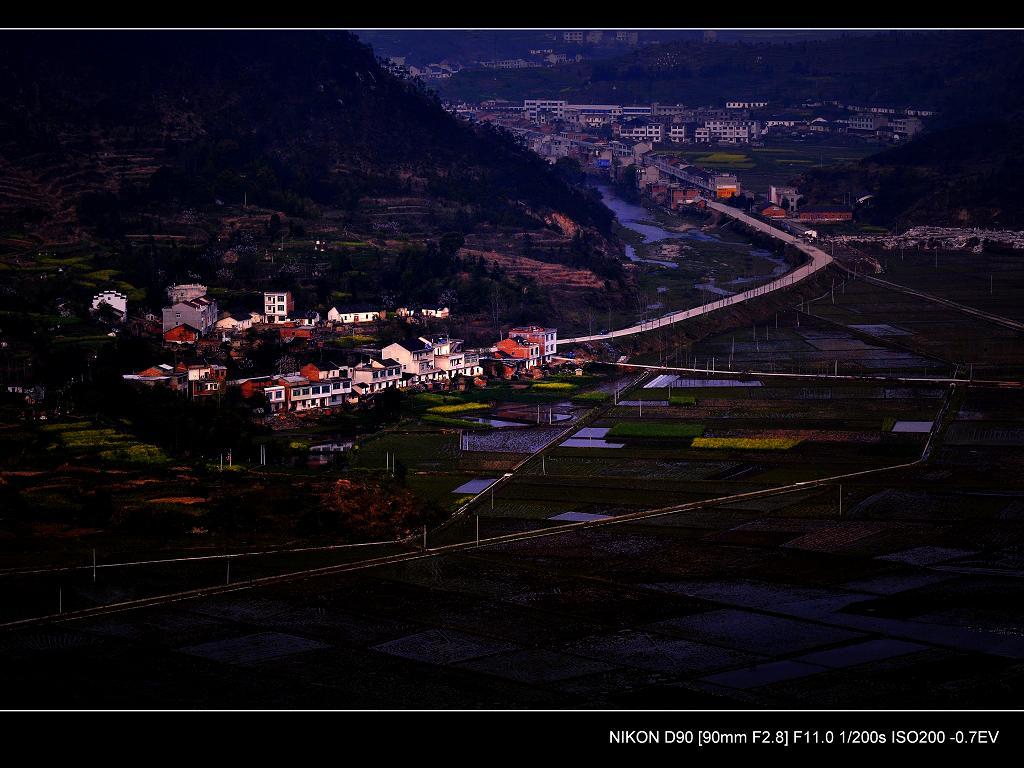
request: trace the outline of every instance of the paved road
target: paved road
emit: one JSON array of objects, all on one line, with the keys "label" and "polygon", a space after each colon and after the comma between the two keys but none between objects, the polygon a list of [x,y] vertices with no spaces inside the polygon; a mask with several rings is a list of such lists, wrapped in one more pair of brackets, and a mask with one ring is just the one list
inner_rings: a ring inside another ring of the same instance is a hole
[{"label": "paved road", "polygon": [[686,310],[676,311],[654,319],[607,333],[570,338],[559,339],[557,344],[564,345],[629,336],[676,323],[746,301],[793,285],[823,269],[832,262],[832,258],[822,250],[761,220],[755,218],[723,204],[709,201],[709,207],[727,216],[734,218],[755,229],[796,247],[811,257],[810,262],[763,285]]}]

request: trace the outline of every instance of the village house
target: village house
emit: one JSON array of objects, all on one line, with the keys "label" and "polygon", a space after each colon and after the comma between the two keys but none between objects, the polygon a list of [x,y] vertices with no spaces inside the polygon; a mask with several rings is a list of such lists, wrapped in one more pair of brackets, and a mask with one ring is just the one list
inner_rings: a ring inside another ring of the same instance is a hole
[{"label": "village house", "polygon": [[410,307],[399,307],[396,311],[396,316],[405,318],[416,317],[429,317],[443,319],[450,317],[450,311],[448,307],[436,306],[423,306],[417,305]]},{"label": "village house", "polygon": [[259,393],[263,393],[271,413],[304,412],[340,407],[347,401],[352,391],[352,381],[348,375],[328,375],[321,378],[321,374],[341,374],[349,370],[343,366],[331,368],[309,364],[298,372],[241,379],[231,382],[231,386],[238,386],[243,397],[247,400]]},{"label": "village house", "polygon": [[308,310],[296,318],[296,322],[299,326],[306,327],[315,327],[319,325],[321,320],[319,312],[315,310]]},{"label": "village house", "polygon": [[94,313],[98,311],[102,305],[106,305],[115,312],[119,316],[120,320],[124,320],[127,315],[127,296],[121,292],[108,290],[99,293],[93,297],[91,308]]},{"label": "village house", "polygon": [[800,209],[797,215],[799,220],[803,222],[820,222],[825,223],[834,222],[851,221],[853,218],[853,212],[849,207],[840,205],[818,205],[814,206],[806,206]]},{"label": "village house", "polygon": [[382,309],[377,309],[370,305],[355,306],[340,308],[332,307],[327,314],[327,321],[335,323],[348,324],[373,322],[379,319],[386,319],[386,310]]},{"label": "village house", "polygon": [[378,358],[369,357],[352,368],[353,393],[361,397],[378,392],[386,388],[404,386],[401,364],[390,358],[376,359]]},{"label": "village house", "polygon": [[124,381],[147,386],[166,386],[173,390],[182,392],[194,399],[219,395],[225,391],[227,370],[224,366],[201,361],[190,363],[180,362],[173,366],[166,364],[152,366],[137,373],[121,375]]},{"label": "village house", "polygon": [[215,328],[221,331],[244,331],[250,329],[255,321],[260,317],[259,313],[246,311],[241,309],[221,312]]},{"label": "village house", "polygon": [[179,370],[168,364],[158,364],[133,374],[126,374],[122,375],[123,380],[133,383],[148,386],[165,386],[175,391],[186,392],[188,379],[186,370]]},{"label": "village house", "polygon": [[779,219],[787,217],[787,211],[780,206],[773,203],[766,203],[756,207],[755,212],[764,218]]},{"label": "village house", "polygon": [[202,362],[188,364],[180,363],[176,366],[176,370],[184,370],[187,376],[189,396],[194,399],[223,394],[226,388],[227,370],[223,365]]},{"label": "village house", "polygon": [[281,377],[288,384],[287,410],[298,412],[336,407],[341,406],[352,390],[352,383],[350,378],[339,378],[319,380],[311,380],[302,375]]},{"label": "village house", "polygon": [[519,337],[538,345],[540,349],[540,362],[549,362],[557,352],[557,329],[530,325],[526,326],[512,327],[509,332],[509,337]]},{"label": "village house", "polygon": [[527,370],[539,365],[541,356],[541,346],[536,342],[530,341],[522,337],[515,337],[511,336],[498,342],[495,351],[496,359],[509,359],[520,362],[517,363]]},{"label": "village house", "polygon": [[218,318],[218,310],[216,301],[202,296],[175,303],[162,309],[162,328],[166,335],[166,332],[179,326],[188,325],[195,329],[200,335],[204,335],[215,326]]},{"label": "village house", "polygon": [[409,338],[390,344],[381,349],[381,357],[395,360],[401,366],[401,370],[407,380],[423,381],[435,378],[436,371],[434,365],[434,348],[430,341],[424,338]]},{"label": "village house", "polygon": [[430,339],[434,353],[434,366],[438,373],[438,378],[452,379],[458,376],[476,377],[483,373],[479,360],[479,353],[474,350],[463,350],[463,340],[444,337],[434,337]]},{"label": "village house", "polygon": [[284,292],[264,292],[264,322],[271,324],[284,322],[288,321],[294,309],[294,301],[292,295],[288,290]]},{"label": "village house", "polygon": [[196,328],[187,324],[183,324],[172,328],[163,332],[163,340],[165,344],[194,344],[200,339],[201,335],[200,331]]},{"label": "village house", "polygon": [[381,350],[381,357],[395,359],[402,366],[403,380],[407,383],[417,383],[445,379],[451,379],[461,375],[474,377],[483,373],[479,363],[479,354],[474,351],[468,352],[463,350],[463,341],[459,339],[451,339],[445,336],[410,338],[390,344]]},{"label": "village house", "polygon": [[785,186],[769,185],[768,201],[790,211],[795,210],[800,196],[798,188],[791,186]]}]

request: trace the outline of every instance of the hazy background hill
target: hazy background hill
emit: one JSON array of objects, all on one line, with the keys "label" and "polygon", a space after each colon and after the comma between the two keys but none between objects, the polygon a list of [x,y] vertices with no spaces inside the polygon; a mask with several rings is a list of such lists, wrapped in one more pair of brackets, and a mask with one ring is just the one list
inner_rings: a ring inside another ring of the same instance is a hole
[{"label": "hazy background hill", "polygon": [[1021,43],[1019,33],[912,32],[896,31],[875,34],[849,33],[818,40],[787,41],[785,37],[771,40],[704,43],[687,40],[644,46],[618,57],[541,69],[463,71],[437,86],[446,99],[558,97],[585,103],[643,103],[653,101],[699,105],[717,103],[730,98],[761,98],[777,103],[837,99],[907,102],[922,106],[942,107],[950,93],[962,90],[996,73]]}]

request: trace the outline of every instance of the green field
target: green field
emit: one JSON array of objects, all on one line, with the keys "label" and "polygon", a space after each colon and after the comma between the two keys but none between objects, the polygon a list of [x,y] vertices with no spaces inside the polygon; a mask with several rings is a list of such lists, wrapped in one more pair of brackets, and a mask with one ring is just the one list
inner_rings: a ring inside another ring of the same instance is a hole
[{"label": "green field", "polygon": [[646,438],[696,438],[703,434],[705,427],[701,424],[656,422],[648,421],[629,421],[616,423],[607,434],[608,438],[629,438],[633,437]]}]

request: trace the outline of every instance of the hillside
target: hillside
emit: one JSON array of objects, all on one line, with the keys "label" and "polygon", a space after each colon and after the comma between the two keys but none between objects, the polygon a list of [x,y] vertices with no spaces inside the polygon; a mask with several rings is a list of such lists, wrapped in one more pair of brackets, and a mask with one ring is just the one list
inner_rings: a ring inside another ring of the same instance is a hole
[{"label": "hillside", "polygon": [[1024,142],[1019,131],[1019,121],[1024,115],[1024,47],[1018,45],[1004,49],[998,58],[976,61],[970,69],[971,77],[946,95],[943,114],[930,123],[929,130],[904,145],[873,155],[857,163],[809,171],[798,180],[806,197],[813,202],[839,202],[845,195],[856,196],[866,193],[874,194],[869,206],[861,211],[860,219],[883,226],[904,228],[918,224],[937,224],[989,227],[1024,228]]},{"label": "hillside", "polygon": [[106,33],[6,33],[0,36],[0,220],[4,230],[37,235],[43,242],[70,242],[91,234],[117,239],[138,222],[125,221],[141,210],[180,225],[178,210],[249,203],[292,217],[334,220],[352,229],[370,228],[389,198],[414,198],[413,209],[432,209],[415,220],[420,229],[469,231],[482,223],[539,228],[554,210],[582,225],[607,232],[610,222],[605,209],[559,180],[544,164],[499,135],[458,122],[418,86],[381,67],[371,50],[346,33],[291,33],[215,32],[126,34]]},{"label": "hillside", "polygon": [[452,99],[508,98],[555,97],[586,103],[645,103],[653,101],[694,105],[718,104],[729,98],[760,98],[777,103],[837,99],[908,103],[942,108],[949,93],[965,90],[998,67],[1020,47],[1020,36],[1014,33],[916,32],[890,32],[871,35],[845,34],[830,39],[793,42],[674,42],[645,46],[625,56],[543,69],[461,72],[439,86],[443,96]]}]

